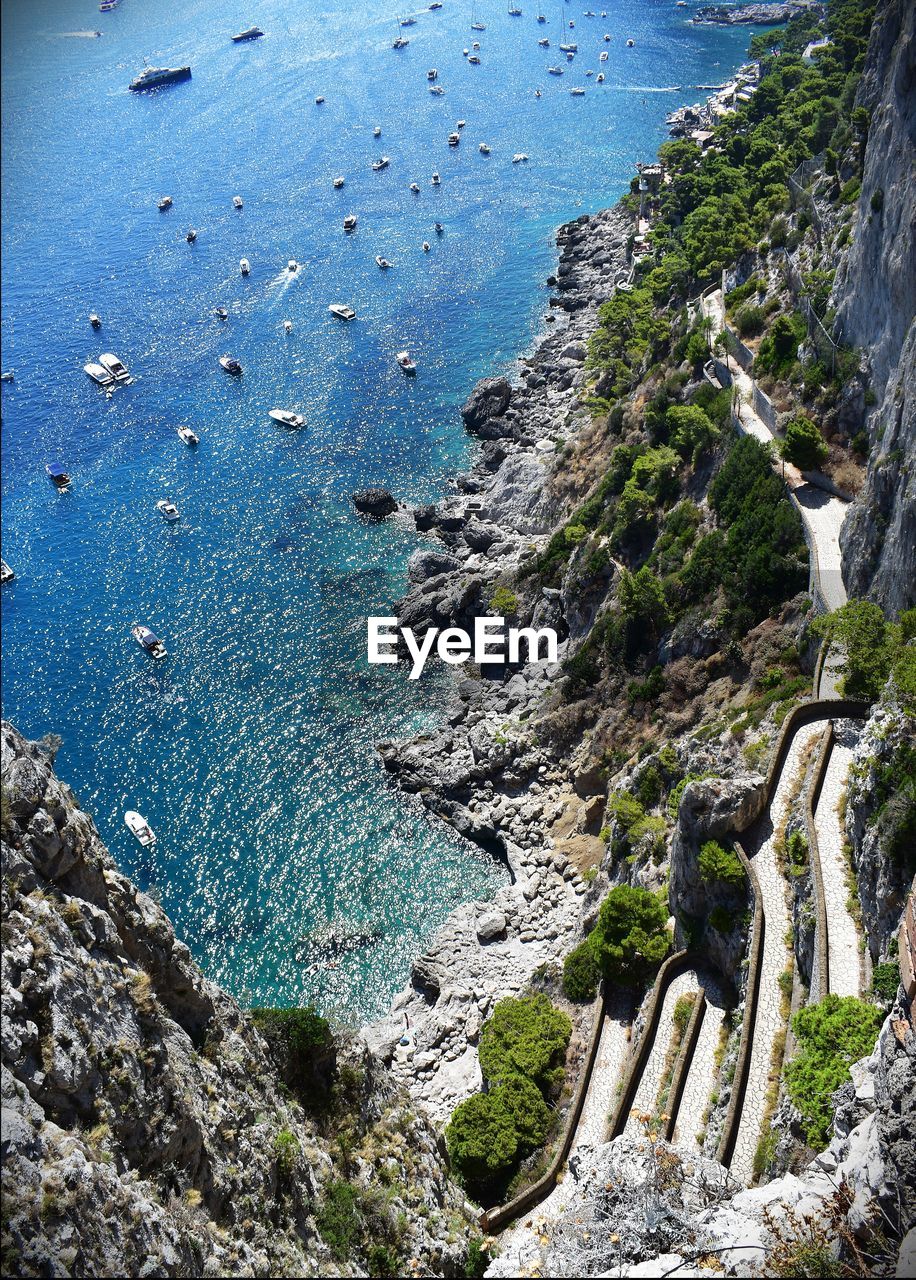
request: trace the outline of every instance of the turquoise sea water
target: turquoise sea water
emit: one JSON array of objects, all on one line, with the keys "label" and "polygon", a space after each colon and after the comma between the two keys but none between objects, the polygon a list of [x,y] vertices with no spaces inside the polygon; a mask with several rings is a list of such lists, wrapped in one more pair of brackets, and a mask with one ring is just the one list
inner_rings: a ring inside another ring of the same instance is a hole
[{"label": "turquoise sea water", "polygon": [[[363,1019],[381,1011],[427,937],[456,903],[493,892],[505,872],[387,787],[372,744],[420,729],[439,713],[441,675],[408,684],[402,673],[364,664],[364,622],[402,594],[404,562],[419,540],[408,523],[362,524],[348,500],[354,488],[382,483],[407,502],[433,501],[473,456],[456,410],[479,375],[511,366],[538,334],[558,222],[612,202],[664,137],[664,113],[700,96],[694,85],[720,82],[743,58],[749,30],[693,28],[672,0],[601,0],[608,18],[583,16],[586,4],[566,2],[523,0],[520,19],[495,0],[473,6],[486,31],[471,32],[472,5],[460,0],[415,13],[406,50],[391,50],[397,23],[390,3],[294,0],[127,0],[105,15],[89,0],[48,0],[40,4],[4,3],[3,365],[17,380],[3,386],[3,552],[18,576],[3,592],[3,711],[30,737],[53,731],[64,739],[58,762],[124,869],[155,891],[209,974],[243,997],[264,1004],[312,1001]],[[364,928],[376,941],[316,970],[312,931],[329,921]],[[144,63],[193,66],[193,80],[149,95],[126,90]],[[135,378],[108,398],[81,370],[103,350],[119,354]],[[152,665],[127,633],[138,618],[164,638],[170,659]],[[134,843],[121,818],[133,806],[148,816],[160,839],[152,855]],[[289,434],[265,417],[275,405],[306,414],[308,429]],[[576,40],[581,51],[561,79],[547,74],[561,40]],[[73,491],[59,496],[43,472],[48,461],[70,469]],[[404,346],[418,359],[419,377],[405,380],[393,359]],[[167,527],[153,506],[163,496],[179,504],[181,523]],[[353,304],[359,319],[346,327],[326,312],[333,300]],[[216,362],[229,351],[245,365],[241,380],[227,378]],[[174,424],[191,423],[202,442],[191,452],[175,436]],[[256,22],[266,38],[236,46],[229,35]],[[445,145],[457,118],[468,120],[459,149]],[[431,96],[425,72],[434,66],[446,94]],[[340,222],[349,211],[359,215],[357,234],[344,236]],[[482,46],[477,68],[461,55],[476,37]],[[392,157],[385,173],[369,171],[379,153]],[[376,253],[397,263],[385,274],[373,264]],[[87,324],[91,310],[104,317],[98,335]]]}]

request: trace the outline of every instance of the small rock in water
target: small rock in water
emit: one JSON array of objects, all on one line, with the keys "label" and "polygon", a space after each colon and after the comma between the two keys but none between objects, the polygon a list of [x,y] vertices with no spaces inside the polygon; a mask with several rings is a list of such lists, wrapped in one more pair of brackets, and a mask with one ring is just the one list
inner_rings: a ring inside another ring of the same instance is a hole
[{"label": "small rock in water", "polygon": [[389,491],[379,488],[372,488],[356,492],[352,496],[352,500],[357,510],[378,519],[385,518],[397,509],[398,504]]}]

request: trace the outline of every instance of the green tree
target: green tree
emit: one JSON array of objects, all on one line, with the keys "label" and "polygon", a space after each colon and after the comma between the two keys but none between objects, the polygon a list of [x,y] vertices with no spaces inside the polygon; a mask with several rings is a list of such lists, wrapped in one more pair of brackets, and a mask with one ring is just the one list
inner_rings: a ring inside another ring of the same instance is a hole
[{"label": "green tree", "polygon": [[510,1117],[516,1132],[519,1154],[524,1156],[544,1143],[550,1128],[553,1115],[538,1087],[530,1080],[518,1075],[509,1075],[486,1096],[490,1097],[493,1106],[500,1108]]},{"label": "green tree", "polygon": [[586,938],[570,951],[565,958],[563,968],[563,991],[567,998],[574,1002],[589,1002],[596,997],[600,972],[594,951]]},{"label": "green tree", "polygon": [[737,888],[743,885],[745,880],[744,868],[734,850],[725,848],[716,841],[707,841],[701,848],[698,859],[698,865],[702,879],[707,882],[718,882],[733,888]]},{"label": "green tree", "polygon": [[528,996],[504,999],[498,1003],[482,1028],[479,1045],[479,1057],[482,1073],[488,1082],[496,1084],[515,1074],[531,1079],[545,1094],[557,1083],[563,1072],[563,1062],[572,1027],[567,1015],[555,1008],[546,995],[537,993]]},{"label": "green tree", "polygon": [[839,997],[831,993],[817,1004],[799,1010],[792,1019],[792,1028],[801,1050],[785,1068],[785,1081],[790,1098],[803,1117],[806,1140],[817,1151],[826,1146],[832,1117],[831,1095],[849,1078],[849,1066],[871,1052],[883,1019],[881,1010],[853,997]]},{"label": "green tree", "polygon": [[503,1106],[495,1105],[490,1094],[475,1094],[456,1108],[446,1129],[446,1145],[451,1163],[466,1187],[474,1193],[479,1193],[507,1174],[516,1162],[519,1146],[518,1136],[512,1117]]},{"label": "green tree", "polygon": [[667,909],[657,896],[644,889],[620,884],[608,894],[600,908],[597,922],[588,939],[600,968],[610,980],[626,985],[640,984],[653,974],[669,951],[670,939],[667,929]]},{"label": "green tree", "polygon": [[634,574],[624,568],[618,590],[618,596],[624,616],[629,622],[646,626],[655,634],[663,626],[667,618],[667,607],[662,584],[647,565],[644,565]]},{"label": "green tree", "polygon": [[839,609],[813,620],[812,629],[829,643],[836,643],[845,650],[844,692],[849,696],[873,701],[878,698],[900,648],[900,641],[889,625],[879,605],[867,600],[850,600]]},{"label": "green tree", "polygon": [[788,461],[802,469],[811,469],[820,466],[825,460],[828,454],[828,447],[817,425],[805,415],[797,415],[787,424],[785,436],[779,446],[781,455]]},{"label": "green tree", "polygon": [[690,457],[695,465],[700,455],[714,443],[718,434],[714,425],[703,409],[694,405],[673,406],[667,410],[665,419],[672,445],[683,457]]}]

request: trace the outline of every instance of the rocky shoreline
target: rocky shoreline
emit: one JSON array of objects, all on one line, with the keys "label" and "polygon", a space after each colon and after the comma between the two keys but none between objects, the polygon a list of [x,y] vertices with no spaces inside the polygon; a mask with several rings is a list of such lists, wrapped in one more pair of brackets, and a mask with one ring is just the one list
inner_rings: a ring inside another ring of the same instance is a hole
[{"label": "rocky shoreline", "polygon": [[739,5],[711,5],[698,9],[691,20],[695,25],[775,25],[783,23],[800,14],[821,8],[812,0],[772,0],[772,2],[754,3]]},{"label": "rocky shoreline", "polygon": [[[389,1016],[363,1030],[364,1037],[438,1124],[444,1124],[456,1104],[481,1086],[476,1047],[481,1025],[497,1000],[526,988],[538,968],[561,959],[573,943],[592,898],[576,863],[604,847],[597,834],[603,812],[603,782],[571,761],[557,761],[525,725],[560,673],[560,664],[540,663],[499,670],[495,678],[462,669],[439,731],[415,740],[379,744],[381,759],[393,781],[462,834],[507,861],[512,881],[489,902],[473,902],[456,909],[413,966],[409,984],[394,998]],[[544,544],[560,517],[561,502],[549,483],[561,468],[564,444],[592,421],[583,400],[587,340],[596,327],[599,307],[628,276],[635,217],[622,203],[594,215],[585,215],[558,229],[559,263],[551,278],[550,327],[531,356],[521,360],[518,381],[490,377],[477,384],[461,412],[467,429],[483,442],[477,462],[441,503],[414,511],[416,526],[429,540],[412,554],[408,567],[409,590],[396,609],[401,627],[466,626],[488,609],[496,584]],[[557,627],[562,660],[570,632],[557,591],[543,590],[530,625]]]}]

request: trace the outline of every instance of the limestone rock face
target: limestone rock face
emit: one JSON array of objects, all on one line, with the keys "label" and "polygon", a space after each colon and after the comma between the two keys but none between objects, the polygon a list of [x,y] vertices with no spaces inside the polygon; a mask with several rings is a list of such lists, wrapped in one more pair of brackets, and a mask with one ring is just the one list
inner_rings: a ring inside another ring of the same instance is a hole
[{"label": "limestone rock face", "polygon": [[[264,1040],[234,1000],[203,976],[161,908],[118,870],[91,821],[53,771],[50,755],[2,723],[3,805],[2,830],[4,932],[2,1053],[4,1265],[17,1275],[177,1276],[365,1274],[366,1262],[357,1254],[335,1261],[315,1224],[329,1182],[343,1175],[333,1162],[334,1146],[283,1087]],[[435,1275],[458,1274],[468,1245],[463,1195],[445,1178],[433,1128],[405,1109],[405,1101],[382,1066],[359,1041],[338,1044],[338,1057],[362,1083],[352,1105],[371,1140],[360,1163],[361,1185],[371,1191],[378,1169],[406,1144],[415,1158],[410,1189],[386,1183],[406,1226],[404,1259],[422,1255]]]},{"label": "limestone rock face", "polygon": [[512,390],[508,380],[502,377],[482,379],[474,388],[461,410],[461,415],[467,430],[472,433],[488,439],[496,439],[506,433],[496,421],[504,416],[510,404]]},{"label": "limestone rock face", "polygon": [[916,11],[908,0],[882,0],[877,9],[857,100],[871,115],[855,234],[834,290],[842,341],[865,349],[877,404],[868,421],[870,450],[867,480],[846,520],[841,537],[844,576],[849,596],[868,594],[890,611],[910,607],[916,602],[916,474],[916,321],[916,208],[911,191],[916,160]]}]

